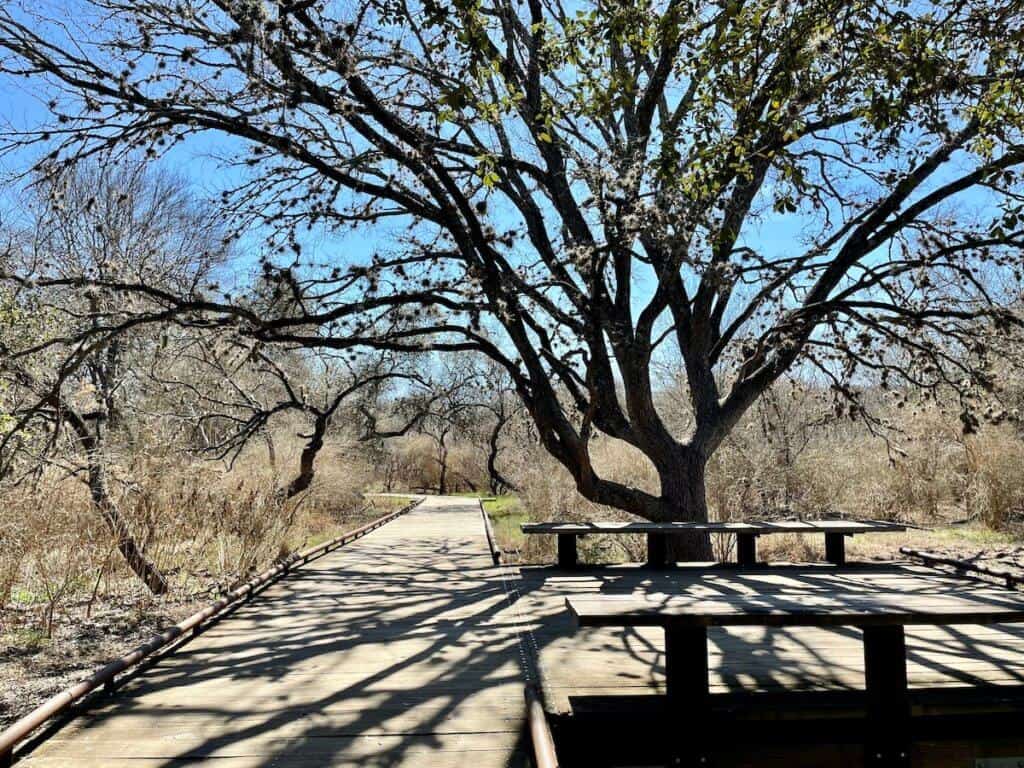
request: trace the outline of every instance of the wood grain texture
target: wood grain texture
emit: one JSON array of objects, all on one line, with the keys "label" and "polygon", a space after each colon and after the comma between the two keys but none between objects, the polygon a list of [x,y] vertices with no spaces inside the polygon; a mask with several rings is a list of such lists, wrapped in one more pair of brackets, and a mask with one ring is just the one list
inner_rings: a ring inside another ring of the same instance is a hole
[{"label": "wood grain texture", "polygon": [[[659,626],[578,628],[564,601],[618,595],[630,599],[649,594],[685,595],[711,599],[801,594],[804,600],[823,600],[834,594],[867,595],[877,592],[898,593],[903,601],[928,601],[937,596],[991,593],[993,587],[942,573],[926,567],[900,564],[856,565],[841,569],[819,564],[804,566],[777,566],[741,571],[732,568],[708,569],[697,566],[658,572],[632,565],[586,569],[566,574],[550,567],[521,567],[519,610],[530,619],[532,634],[529,642],[550,712],[571,713],[572,701],[604,696],[664,694],[664,632]],[[740,626],[708,629],[711,693],[774,693],[788,691],[862,691],[865,685],[862,632],[854,627],[796,627]],[[1024,624],[963,625],[953,626],[908,626],[906,633],[910,691],[923,688],[966,689],[972,686],[1024,686]],[[1013,592],[996,590],[1002,600],[1016,602],[1021,598]],[[997,707],[997,687],[985,704]]]},{"label": "wood grain texture", "polygon": [[[879,594],[899,595],[903,603],[929,607],[950,598],[1016,605],[1018,596],[914,565],[773,567],[744,570],[687,566],[665,571],[630,565],[565,572],[543,567],[494,567],[476,501],[429,499],[421,508],[284,580],[127,685],[115,696],[65,726],[21,763],[32,768],[158,767],[208,762],[228,768],[323,766],[521,766],[526,761],[524,680],[539,682],[548,711],[571,712],[573,702],[592,697],[664,693],[664,632],[658,627],[577,628],[564,602],[618,594],[629,601],[652,594],[727,604],[753,600],[779,605],[801,600],[822,605],[842,594],[851,606]],[[865,685],[861,631],[852,627],[755,627],[713,627],[708,631],[711,692],[858,691]],[[1024,686],[1024,625],[908,627],[907,658],[910,687]],[[1005,707],[995,693],[983,706]]]},{"label": "wood grain texture", "polygon": [[413,512],[295,573],[133,681],[99,707],[70,722],[19,764],[27,767],[164,766],[209,762],[229,768],[257,766],[494,766],[523,765],[527,754],[522,740],[525,706],[517,625],[510,619],[504,570],[494,567],[476,500],[429,498]]},{"label": "wood grain texture", "polygon": [[759,535],[805,533],[860,534],[869,533],[902,532],[907,529],[902,525],[876,521],[830,520],[809,521],[747,522],[710,522],[706,523],[682,522],[657,523],[651,522],[561,522],[553,521],[520,524],[522,531],[527,534],[603,534],[658,533],[667,534],[689,532],[732,533]]},{"label": "wood grain texture", "polygon": [[963,594],[907,594],[901,591],[845,592],[777,592],[754,595],[719,596],[655,594],[575,597],[566,599],[567,608],[581,626],[779,626],[847,626],[988,624],[1024,622],[1024,595],[1005,589],[964,587]]}]

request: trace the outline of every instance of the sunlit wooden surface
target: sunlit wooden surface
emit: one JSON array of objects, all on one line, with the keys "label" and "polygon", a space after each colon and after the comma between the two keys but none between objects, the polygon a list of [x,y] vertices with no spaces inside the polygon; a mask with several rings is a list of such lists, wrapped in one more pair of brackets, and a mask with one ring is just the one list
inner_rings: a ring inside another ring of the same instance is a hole
[{"label": "sunlit wooden surface", "polygon": [[[825,599],[842,594],[902,593],[911,601],[939,594],[995,594],[1002,588],[972,582],[919,565],[877,565],[774,567],[752,571],[684,569],[660,572],[629,566],[597,568],[569,573],[546,567],[522,568],[520,610],[533,618],[532,640],[549,710],[568,713],[571,696],[648,694],[664,692],[663,633],[659,628],[576,629],[564,603],[567,596],[664,593],[697,595],[701,597],[803,593]],[[739,627],[709,629],[712,691],[859,690],[864,687],[863,652],[860,631],[851,627],[824,628],[808,627],[786,628]],[[947,627],[907,626],[908,674],[911,688],[1024,684],[1024,625],[1003,624],[988,626],[963,625]]]},{"label": "sunlit wooden surface", "polygon": [[[564,603],[566,596],[612,594],[752,595],[802,591],[818,595],[901,591],[909,598],[973,589],[970,582],[923,567],[907,565],[776,567],[745,571],[728,568],[657,571],[630,565],[564,572],[552,567],[494,567],[476,501],[432,498],[412,512],[287,578],[124,687],[118,695],[63,727],[22,763],[33,768],[156,768],[208,762],[226,768],[285,766],[501,766],[526,764],[523,682],[539,680],[549,712],[572,713],[575,698],[663,693],[663,639],[661,629],[576,629]],[[858,629],[842,628],[734,628],[710,630],[713,692],[855,690],[863,688],[863,651]],[[911,688],[1024,684],[1024,626],[908,627],[909,676]]]},{"label": "sunlit wooden surface", "polygon": [[156,767],[209,762],[225,768],[268,766],[499,766],[523,764],[521,737],[525,706],[516,629],[510,622],[501,570],[492,566],[477,501],[429,498],[413,512],[293,574],[134,681],[104,705],[69,723],[21,764],[35,768]]}]

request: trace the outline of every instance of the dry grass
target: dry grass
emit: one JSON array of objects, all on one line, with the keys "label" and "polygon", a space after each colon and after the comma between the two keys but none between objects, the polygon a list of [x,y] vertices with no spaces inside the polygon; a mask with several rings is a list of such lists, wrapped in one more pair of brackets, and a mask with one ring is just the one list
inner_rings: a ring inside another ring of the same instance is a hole
[{"label": "dry grass", "polygon": [[[856,537],[850,555],[891,559],[900,545],[972,547],[980,532],[991,532],[994,544],[1019,541],[1024,533],[1024,442],[1014,425],[984,426],[977,435],[963,436],[957,419],[936,409],[923,409],[900,419],[901,434],[890,453],[884,441],[850,424],[821,428],[796,449],[776,435],[767,434],[751,419],[741,425],[708,463],[707,488],[710,519],[736,519],[840,516],[899,521],[936,529],[936,533],[916,529],[904,536]],[[584,500],[577,492],[569,474],[537,448],[515,463],[514,479],[523,490],[520,496],[527,520],[620,520],[631,516]],[[595,465],[604,476],[632,486],[657,492],[657,478],[647,459],[622,442],[599,438],[592,443]],[[774,560],[813,561],[824,559],[823,545],[817,537],[781,536],[762,537],[758,549]],[[595,562],[637,560],[643,558],[644,542],[640,537],[589,537],[581,541],[583,556]],[[528,537],[520,555],[525,562],[545,562],[554,558],[554,544],[549,537]],[[714,537],[715,556],[725,561],[733,555],[733,537]]]},{"label": "dry grass", "polygon": [[4,530],[0,559],[0,729],[86,673],[199,608],[255,570],[263,568],[280,555],[314,545],[390,512],[402,500],[374,499],[368,506],[359,494],[370,470],[353,459],[350,447],[340,443],[326,447],[317,481],[306,495],[284,503],[277,491],[291,476],[286,471],[294,465],[287,444],[278,446],[278,475],[257,452],[243,456],[231,470],[208,462],[152,452],[119,469],[119,506],[146,553],[168,578],[172,589],[167,595],[154,598],[124,565],[81,482],[47,473],[36,487],[9,488],[0,507],[0,530]]},{"label": "dry grass", "polygon": [[[369,481],[370,469],[351,459],[350,447],[335,443],[324,449],[316,482],[307,493],[285,502],[279,490],[289,479],[299,448],[279,440],[276,471],[256,450],[244,455],[231,467],[161,451],[137,452],[132,461],[112,467],[116,502],[134,537],[149,558],[170,580],[172,599],[204,598],[226,589],[283,555],[315,544],[379,515],[379,510],[362,511],[361,491]],[[34,485],[6,489],[0,511],[0,527],[4,532],[0,560],[0,636],[9,632],[12,615],[18,615],[18,624],[50,636],[63,618],[105,601],[144,600],[145,588],[126,567],[83,482],[50,470]]]},{"label": "dry grass", "polygon": [[[172,589],[168,596],[154,599],[124,565],[82,482],[50,471],[33,487],[6,488],[0,515],[0,678],[16,700],[32,701],[156,628],[172,621],[283,554],[315,544],[385,512],[380,508],[361,513],[361,490],[375,488],[403,491],[436,485],[438,469],[430,439],[410,435],[373,454],[340,438],[328,443],[319,458],[317,479],[308,493],[285,503],[278,492],[291,479],[302,444],[290,432],[274,436],[273,463],[265,446],[255,444],[228,467],[183,456],[154,439],[111,464],[118,504],[147,555],[168,576]],[[714,457],[708,469],[707,486],[711,519],[837,514],[911,522],[931,528],[903,534],[855,537],[848,548],[853,559],[892,559],[901,544],[975,557],[1018,542],[1024,518],[1024,442],[1012,426],[987,427],[965,439],[955,419],[934,410],[921,410],[900,420],[903,436],[891,454],[882,441],[851,425],[828,425],[797,441],[798,430],[765,431],[755,418],[744,421]],[[519,537],[514,530],[522,520],[628,520],[630,515],[588,502],[580,496],[566,470],[526,438],[503,452],[502,468],[520,489],[517,498],[503,497],[492,505],[505,551],[515,550],[524,562],[549,562],[555,558],[552,537]],[[659,490],[655,470],[640,452],[610,438],[593,441],[594,465],[603,476],[653,492]],[[640,561],[646,555],[643,537],[592,537],[580,541],[582,557],[591,562]],[[824,558],[822,537],[771,536],[760,539],[759,553],[769,560],[812,561]],[[449,476],[455,491],[487,486],[480,450],[468,441],[451,446]],[[731,559],[734,539],[723,536],[714,540],[717,557]],[[376,504],[388,507],[399,502],[381,499]]]}]

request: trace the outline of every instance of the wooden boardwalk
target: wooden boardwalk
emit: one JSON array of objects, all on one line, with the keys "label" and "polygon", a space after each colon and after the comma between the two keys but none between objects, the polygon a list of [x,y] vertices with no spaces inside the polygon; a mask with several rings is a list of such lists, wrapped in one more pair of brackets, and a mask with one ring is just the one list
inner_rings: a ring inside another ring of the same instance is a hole
[{"label": "wooden boardwalk", "polygon": [[[118,694],[67,724],[20,763],[28,768],[159,768],[208,763],[229,768],[307,766],[398,766],[498,768],[527,765],[523,682],[540,682],[548,711],[556,715],[584,712],[588,701],[633,695],[637,705],[664,691],[663,637],[660,629],[575,629],[565,606],[566,596],[596,594],[687,593],[705,596],[810,591],[839,593],[877,591],[929,594],[969,591],[971,582],[917,565],[776,567],[753,570],[683,568],[665,571],[623,566],[562,571],[549,567],[494,567],[476,500],[429,498],[415,510],[289,576],[126,685]],[[864,687],[863,652],[859,629],[779,628],[712,629],[710,635],[712,689],[716,693],[736,694],[793,691],[858,691]],[[1024,685],[1024,626],[911,627],[906,631],[911,688]],[[739,715],[750,720],[782,716],[760,704]],[[745,746],[724,765],[760,765]],[[602,728],[597,735],[625,744],[616,728]],[[986,691],[981,706],[999,710],[999,697]],[[970,744],[955,755],[958,761],[979,755]],[[796,766],[790,753],[781,753],[777,765]],[[808,753],[806,765],[823,765],[816,753]],[[1019,745],[1007,745],[1004,754],[1020,754]]]},{"label": "wooden boardwalk", "polygon": [[70,722],[19,764],[30,768],[154,768],[206,763],[231,768],[286,766],[408,766],[496,768],[524,764],[524,703],[521,658],[514,622],[510,621],[502,570],[493,566],[476,500],[428,498],[416,510],[292,574],[127,685],[105,704]]}]

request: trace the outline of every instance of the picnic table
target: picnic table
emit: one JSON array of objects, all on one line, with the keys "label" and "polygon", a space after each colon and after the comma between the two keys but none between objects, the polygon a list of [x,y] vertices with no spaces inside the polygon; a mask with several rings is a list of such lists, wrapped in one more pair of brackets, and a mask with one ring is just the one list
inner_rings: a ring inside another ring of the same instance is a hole
[{"label": "picnic table", "polygon": [[863,634],[867,723],[866,756],[868,765],[909,766],[910,746],[908,736],[910,713],[904,626],[933,625],[991,624],[1024,622],[1024,595],[1000,587],[970,589],[967,594],[909,594],[902,592],[870,592],[842,593],[801,590],[763,594],[705,597],[686,594],[609,595],[566,598],[566,605],[580,627],[663,627],[665,634],[665,670],[668,705],[674,716],[685,717],[695,738],[687,761],[699,765],[708,760],[707,745],[701,743],[702,723],[709,716],[709,686],[708,627],[740,626],[793,627],[857,627]]},{"label": "picnic table", "polygon": [[552,534],[558,537],[558,565],[564,569],[578,566],[577,537],[594,534],[647,534],[648,565],[659,568],[667,564],[667,536],[690,532],[734,534],[737,538],[737,563],[742,566],[753,566],[757,564],[756,539],[761,536],[781,533],[812,534],[825,534],[826,561],[838,565],[845,564],[845,539],[856,534],[905,531],[905,526],[887,522],[854,520],[811,520],[795,521],[710,522],[706,523],[686,522],[542,522],[521,524],[523,534]]}]

